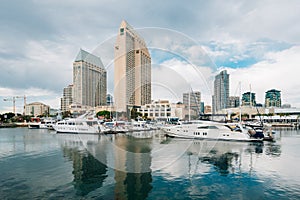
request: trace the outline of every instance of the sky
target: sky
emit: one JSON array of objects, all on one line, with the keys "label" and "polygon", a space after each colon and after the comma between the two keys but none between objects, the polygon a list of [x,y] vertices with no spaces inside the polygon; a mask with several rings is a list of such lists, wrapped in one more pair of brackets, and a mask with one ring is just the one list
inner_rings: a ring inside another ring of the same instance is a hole
[{"label": "sky", "polygon": [[[12,112],[12,101],[3,101],[3,99],[10,99],[14,96],[26,96],[27,103],[38,101],[49,105],[53,108],[59,108],[63,88],[72,83],[72,65],[80,48],[99,56],[108,72],[108,93],[113,94],[113,52],[116,36],[122,19],[126,20],[144,39],[149,49],[152,60],[152,99],[169,99],[174,102],[182,100],[182,93],[188,91],[201,91],[204,103],[211,106],[211,99],[214,76],[225,68],[230,75],[230,95],[239,96],[239,81],[241,85],[241,93],[251,91],[256,93],[256,101],[263,104],[266,90],[275,89],[280,90],[283,104],[287,103],[300,109],[300,83],[299,79],[300,51],[300,4],[298,0],[255,0],[251,1],[243,0],[233,0],[223,1],[219,0],[179,1],[136,1],[88,0],[84,1],[74,0],[59,1],[55,0],[9,0],[1,1],[0,15],[0,113]],[[23,98],[16,98],[16,110],[22,114]]]}]

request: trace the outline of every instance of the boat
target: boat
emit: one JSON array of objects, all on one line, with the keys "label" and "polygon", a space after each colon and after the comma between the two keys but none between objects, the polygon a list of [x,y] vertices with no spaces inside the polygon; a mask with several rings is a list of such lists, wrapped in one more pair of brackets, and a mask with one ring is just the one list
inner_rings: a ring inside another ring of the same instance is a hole
[{"label": "boat", "polygon": [[150,126],[145,122],[147,121],[142,121],[138,120],[140,121],[133,121],[132,120],[131,125],[128,130],[130,132],[146,131],[148,131],[152,130]]},{"label": "boat", "polygon": [[43,119],[42,117],[40,127],[38,128],[43,129],[55,130],[53,128],[53,126],[56,122],[56,120],[49,118],[47,118]]},{"label": "boat", "polygon": [[112,121],[110,122],[106,122],[105,121],[104,126],[106,129],[106,133],[111,134],[124,133],[128,132],[128,124],[124,121]]},{"label": "boat", "polygon": [[263,123],[262,121],[260,122],[248,122],[243,125],[251,131],[251,129],[255,131],[256,134],[263,134],[264,136],[264,140],[267,141],[273,141],[274,139],[274,134],[276,134],[276,132],[272,129],[272,125],[267,123]]},{"label": "boat", "polygon": [[39,129],[40,127],[41,121],[39,117],[31,117],[30,122],[28,122],[28,128],[31,129]]},{"label": "boat", "polygon": [[84,134],[97,134],[101,133],[101,125],[98,119],[94,119],[76,118],[70,118],[58,122],[54,125],[53,126],[54,130],[58,133],[65,133]]},{"label": "boat", "polygon": [[264,137],[263,135],[259,134],[256,135],[248,129],[246,129],[239,123],[223,123],[208,121],[199,121],[196,123],[189,123],[178,125],[165,127],[161,129],[166,133],[167,136],[172,137],[192,139],[200,139],[215,140],[234,141],[257,142],[262,142]]}]

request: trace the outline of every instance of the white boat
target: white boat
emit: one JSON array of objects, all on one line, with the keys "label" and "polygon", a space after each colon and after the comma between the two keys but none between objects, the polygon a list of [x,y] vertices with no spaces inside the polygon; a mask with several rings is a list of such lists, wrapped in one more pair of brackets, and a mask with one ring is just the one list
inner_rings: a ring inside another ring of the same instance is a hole
[{"label": "white boat", "polygon": [[237,141],[243,141],[252,142],[262,141],[264,138],[257,137],[253,137],[251,133],[248,129],[243,128],[243,127],[240,123],[232,124],[227,124],[214,122],[204,121],[200,121],[196,123],[183,124],[174,126],[170,126],[162,128],[163,131],[165,131],[167,136],[173,137],[193,139],[203,139],[214,140]]},{"label": "white boat", "polygon": [[152,130],[150,126],[145,122],[147,121],[132,121],[131,124],[130,128],[129,126],[129,130],[130,132],[143,131],[148,131]]},{"label": "white boat", "polygon": [[106,122],[105,121],[104,126],[106,129],[106,133],[110,133],[114,134],[119,133],[124,133],[128,132],[128,124],[124,121],[112,121],[110,122]]},{"label": "white boat", "polygon": [[53,125],[54,130],[58,133],[66,133],[85,134],[97,134],[101,132],[101,126],[102,126],[97,119],[91,119],[77,118],[71,119],[73,118],[69,119],[68,119],[57,122],[55,125]]},{"label": "white boat", "polygon": [[56,121],[56,120],[49,118],[47,118],[43,119],[42,117],[40,127],[38,128],[42,129],[46,129],[53,130],[53,125],[55,125]]},{"label": "white boat", "polygon": [[28,128],[31,129],[39,129],[40,127],[41,121],[39,117],[31,117],[30,122],[28,122]]}]

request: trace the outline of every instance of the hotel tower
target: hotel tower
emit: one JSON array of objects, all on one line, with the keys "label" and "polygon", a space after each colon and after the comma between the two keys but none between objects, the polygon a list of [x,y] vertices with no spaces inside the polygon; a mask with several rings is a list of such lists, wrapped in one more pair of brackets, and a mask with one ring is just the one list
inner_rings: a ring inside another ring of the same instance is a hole
[{"label": "hotel tower", "polygon": [[151,103],[151,58],[148,50],[144,41],[138,34],[124,19],[121,23],[117,37],[114,52],[114,94],[115,104],[116,111],[121,112],[126,112],[129,105],[130,106],[139,106]]},{"label": "hotel tower", "polygon": [[97,106],[106,105],[107,83],[107,73],[102,63],[100,58],[81,49],[80,50],[73,64],[73,103],[77,103],[79,104],[93,107]]}]

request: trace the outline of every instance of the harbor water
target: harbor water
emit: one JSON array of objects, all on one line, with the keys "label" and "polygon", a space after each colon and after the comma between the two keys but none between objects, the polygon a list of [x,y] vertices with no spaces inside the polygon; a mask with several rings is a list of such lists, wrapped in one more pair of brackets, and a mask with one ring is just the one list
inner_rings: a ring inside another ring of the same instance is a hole
[{"label": "harbor water", "polygon": [[161,131],[140,132],[127,134],[105,135],[60,134],[44,129],[12,128],[1,128],[0,136],[0,199],[300,199],[300,131],[292,129],[280,129],[276,131],[275,142],[251,143],[178,139],[165,137]]}]

